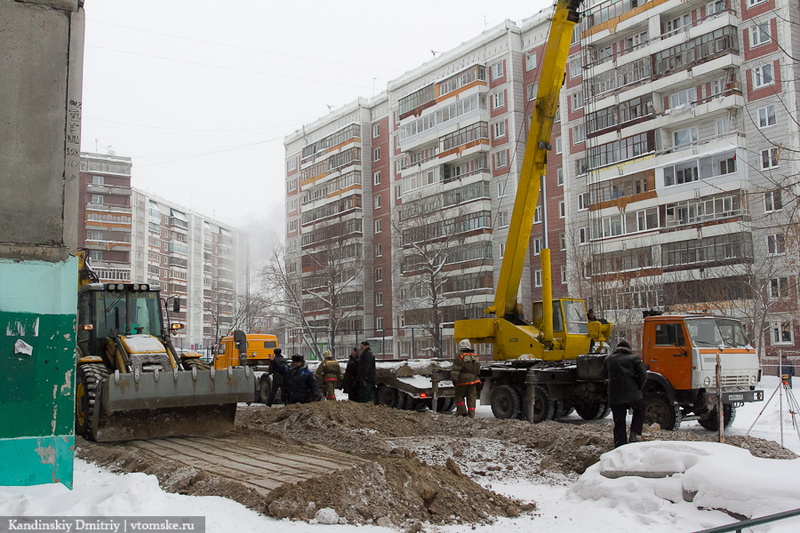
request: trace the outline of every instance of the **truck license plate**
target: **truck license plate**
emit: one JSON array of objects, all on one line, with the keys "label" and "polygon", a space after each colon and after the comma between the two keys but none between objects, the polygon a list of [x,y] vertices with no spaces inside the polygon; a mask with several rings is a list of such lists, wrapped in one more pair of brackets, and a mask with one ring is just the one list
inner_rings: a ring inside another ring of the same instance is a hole
[{"label": "truck license plate", "polygon": [[742,394],[732,394],[728,395],[728,400],[732,401],[743,401],[744,399],[744,395]]}]

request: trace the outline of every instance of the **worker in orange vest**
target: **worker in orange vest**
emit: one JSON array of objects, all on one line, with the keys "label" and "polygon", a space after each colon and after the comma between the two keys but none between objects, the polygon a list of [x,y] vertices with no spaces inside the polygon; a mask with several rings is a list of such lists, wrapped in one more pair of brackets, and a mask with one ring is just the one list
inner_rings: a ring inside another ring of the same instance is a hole
[{"label": "worker in orange vest", "polygon": [[477,395],[477,388],[480,381],[479,377],[480,367],[480,363],[478,357],[473,351],[472,345],[468,339],[464,339],[458,343],[459,350],[454,359],[451,376],[452,380],[455,385],[455,394],[456,416],[468,416],[474,418],[475,414]]}]

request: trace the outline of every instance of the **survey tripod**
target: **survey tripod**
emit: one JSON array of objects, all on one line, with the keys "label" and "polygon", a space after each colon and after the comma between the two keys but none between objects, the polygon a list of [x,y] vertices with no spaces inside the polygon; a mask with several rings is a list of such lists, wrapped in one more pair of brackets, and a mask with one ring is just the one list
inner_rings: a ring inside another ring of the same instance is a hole
[{"label": "survey tripod", "polygon": [[781,438],[780,445],[784,446],[783,419],[783,396],[785,393],[787,409],[792,419],[792,425],[800,440],[800,428],[797,417],[800,412],[800,406],[794,394],[790,385],[791,375],[784,373],[782,364],[779,360],[779,370],[780,380],[778,385],[769,398],[748,430],[745,435],[748,435],[758,420],[767,408],[775,395],[779,392],[780,410],[780,432]]}]

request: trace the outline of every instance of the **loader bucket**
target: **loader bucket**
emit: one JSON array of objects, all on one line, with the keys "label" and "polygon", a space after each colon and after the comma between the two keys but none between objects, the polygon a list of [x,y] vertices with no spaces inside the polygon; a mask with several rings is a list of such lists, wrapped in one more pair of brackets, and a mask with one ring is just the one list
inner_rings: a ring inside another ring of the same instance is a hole
[{"label": "loader bucket", "polygon": [[100,401],[95,403],[94,424],[91,437],[96,441],[103,442],[185,436],[202,436],[217,435],[233,429],[237,402],[253,402],[255,393],[255,378],[251,369],[244,367],[217,371],[213,369],[169,372],[153,372],[109,375],[103,384],[100,394]]}]

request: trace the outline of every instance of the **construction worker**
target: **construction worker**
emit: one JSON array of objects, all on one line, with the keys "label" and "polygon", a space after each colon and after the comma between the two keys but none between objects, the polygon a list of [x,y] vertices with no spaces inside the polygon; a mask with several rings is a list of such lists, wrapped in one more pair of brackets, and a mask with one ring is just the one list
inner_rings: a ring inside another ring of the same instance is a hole
[{"label": "construction worker", "polygon": [[376,367],[375,358],[369,346],[369,342],[365,340],[360,343],[360,349],[358,353],[358,362],[355,382],[356,396],[356,401],[363,403],[370,403],[374,402],[376,381]]},{"label": "construction worker", "polygon": [[269,366],[269,370],[272,377],[272,384],[267,404],[269,406],[274,405],[276,398],[278,389],[281,389],[282,397],[285,390],[283,385],[284,383],[284,379],[282,369],[286,367],[287,365],[286,359],[282,356],[282,351],[279,347],[274,350],[274,356]]},{"label": "construction worker", "polygon": [[[614,425],[613,434],[615,448],[630,442],[637,442],[642,432],[645,415],[645,409],[642,390],[647,378],[647,371],[640,357],[631,350],[631,345],[623,338],[616,346],[613,352],[605,359],[605,363],[602,369],[602,376],[608,380],[608,399],[612,412]],[[633,409],[633,414],[630,430],[630,440],[626,433],[626,417],[628,409]]]},{"label": "construction worker", "polygon": [[343,377],[339,363],[334,358],[330,349],[323,352],[324,361],[318,367],[316,371],[316,375],[322,377],[326,400],[335,400],[335,390],[342,381]]},{"label": "construction worker", "polygon": [[308,403],[314,401],[320,400],[321,396],[313,373],[307,367],[306,361],[301,354],[296,354],[291,356],[291,366],[281,368],[279,372],[283,375],[286,392],[284,396],[284,403],[287,405],[297,403]]},{"label": "construction worker", "polygon": [[479,376],[480,368],[480,363],[478,357],[473,351],[472,345],[468,339],[464,339],[458,343],[459,352],[454,359],[451,376],[452,380],[455,385],[455,393],[456,416],[467,416],[474,418],[475,414],[477,395],[477,387],[480,382]]}]

